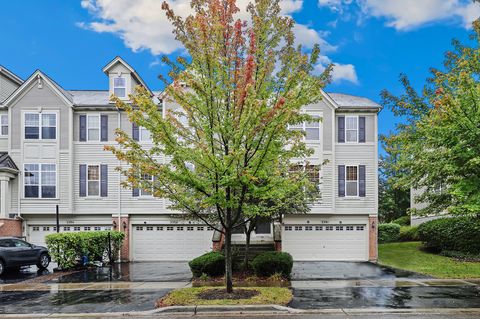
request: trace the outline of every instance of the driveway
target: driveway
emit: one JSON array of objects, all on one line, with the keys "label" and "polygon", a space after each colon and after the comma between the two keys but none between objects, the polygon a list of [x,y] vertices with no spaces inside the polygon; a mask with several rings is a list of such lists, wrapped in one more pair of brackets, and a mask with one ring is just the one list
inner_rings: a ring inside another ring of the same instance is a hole
[{"label": "driveway", "polygon": [[187,286],[191,278],[191,274],[187,262],[142,262],[119,264],[111,267],[94,268],[59,277],[48,281],[24,284],[17,281],[38,277],[30,270],[16,274],[12,273],[10,279],[4,279],[0,288],[0,313],[81,313],[104,312],[142,311],[154,309],[154,302],[175,288]]},{"label": "driveway", "polygon": [[290,305],[292,307],[302,309],[355,308],[460,308],[480,308],[480,291],[479,282],[475,280],[440,280],[414,273],[395,270],[372,263],[350,262],[295,262],[293,267],[292,286],[294,297]]}]

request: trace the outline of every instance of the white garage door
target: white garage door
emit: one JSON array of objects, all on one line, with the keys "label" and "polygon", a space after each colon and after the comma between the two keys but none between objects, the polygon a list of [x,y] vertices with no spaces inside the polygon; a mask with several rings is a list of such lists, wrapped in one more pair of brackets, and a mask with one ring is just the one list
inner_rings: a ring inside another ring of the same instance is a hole
[{"label": "white garage door", "polygon": [[282,233],[282,250],[291,254],[294,260],[301,261],[319,260],[334,261],[364,261],[368,260],[368,234],[366,225],[284,225]]},{"label": "white garage door", "polygon": [[132,256],[134,261],[154,261],[158,260],[181,261],[185,261],[190,260],[212,249],[212,243],[213,229],[209,227],[200,225],[150,225],[146,226],[142,225],[133,225],[132,246],[133,247]]},{"label": "white garage door", "polygon": [[[41,246],[46,246],[45,237],[49,234],[56,233],[56,226],[48,225],[30,225],[28,228],[28,232],[27,241],[33,244]],[[90,231],[111,230],[111,226],[89,225],[76,225],[74,226],[60,226],[60,232]]]}]

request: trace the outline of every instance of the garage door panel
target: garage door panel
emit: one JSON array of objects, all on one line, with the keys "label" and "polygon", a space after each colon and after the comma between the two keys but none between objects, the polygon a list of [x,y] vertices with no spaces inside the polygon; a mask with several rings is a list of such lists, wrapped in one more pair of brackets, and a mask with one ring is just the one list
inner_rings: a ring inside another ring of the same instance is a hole
[{"label": "garage door panel", "polygon": [[[40,246],[46,246],[46,236],[50,234],[56,233],[56,226],[48,225],[28,225],[28,231],[27,242]],[[112,230],[111,226],[99,225],[86,225],[64,226],[60,225],[60,233],[69,232],[93,231],[108,230]]]},{"label": "garage door panel", "polygon": [[367,255],[368,249],[368,236],[365,225],[284,225],[282,232],[282,250],[291,253],[294,260],[306,260],[355,261],[363,261],[368,259]]},{"label": "garage door panel", "polygon": [[206,226],[197,226],[191,225],[177,226],[165,225],[143,226],[133,226],[132,243],[133,250],[132,253],[132,259],[136,261],[170,260],[175,261],[184,261],[192,259],[212,249],[212,242],[213,230]]}]

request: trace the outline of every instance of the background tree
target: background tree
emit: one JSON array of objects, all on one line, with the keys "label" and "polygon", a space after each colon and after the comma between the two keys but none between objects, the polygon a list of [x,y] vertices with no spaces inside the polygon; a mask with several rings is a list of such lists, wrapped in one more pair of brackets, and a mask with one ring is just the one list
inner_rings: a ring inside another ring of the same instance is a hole
[{"label": "background tree", "polygon": [[[145,90],[139,88],[128,105],[117,99],[117,105],[126,111],[131,121],[151,131],[153,148],[145,149],[120,129],[117,133],[118,147],[107,147],[121,160],[130,165],[120,170],[127,178],[123,185],[129,187],[152,189],[155,197],[168,198],[171,203],[170,208],[182,211],[192,218],[199,219],[225,235],[226,281],[227,293],[232,291],[232,257],[231,240],[232,230],[244,224],[246,220],[265,214],[266,203],[271,199],[286,200],[293,190],[309,182],[306,173],[289,174],[291,159],[303,159],[312,153],[303,142],[303,132],[288,130],[288,125],[314,120],[300,111],[302,106],[320,101],[322,89],[329,78],[330,67],[320,76],[311,75],[319,56],[318,45],[308,55],[295,45],[293,31],[294,22],[291,18],[280,16],[279,0],[257,0],[248,6],[251,24],[235,19],[238,9],[234,0],[191,0],[193,14],[185,19],[176,15],[164,1],[162,6],[173,25],[176,39],[181,41],[190,58],[171,61],[166,57],[162,60],[171,67],[164,94],[168,105],[177,105],[178,109],[167,109],[164,117]],[[155,177],[152,181],[142,178],[145,173]]]},{"label": "background tree", "polygon": [[408,172],[395,183],[399,187],[412,187],[423,191],[415,200],[427,204],[418,214],[437,214],[444,211],[454,214],[479,216],[480,208],[480,51],[479,45],[480,37],[480,23],[478,19],[473,25],[474,32],[471,37],[473,46],[463,45],[454,39],[453,44],[454,50],[445,54],[444,70],[431,69],[432,75],[421,95],[414,91],[405,76],[401,78],[406,91],[405,95],[395,97],[387,92],[383,92],[384,103],[392,109],[395,114],[403,116],[406,122],[397,126],[397,133],[386,138],[387,146],[401,145],[398,162],[394,165],[395,169]]}]

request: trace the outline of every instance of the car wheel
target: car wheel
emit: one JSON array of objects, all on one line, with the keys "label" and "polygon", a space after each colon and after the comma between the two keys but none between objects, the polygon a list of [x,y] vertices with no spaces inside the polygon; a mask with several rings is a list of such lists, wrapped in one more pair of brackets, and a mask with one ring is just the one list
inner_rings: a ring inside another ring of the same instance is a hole
[{"label": "car wheel", "polygon": [[38,262],[37,265],[38,268],[43,269],[47,268],[50,262],[50,260],[48,254],[44,253],[42,254],[41,254]]},{"label": "car wheel", "polygon": [[0,275],[2,275],[5,270],[5,266],[3,261],[1,259],[0,262]]}]

